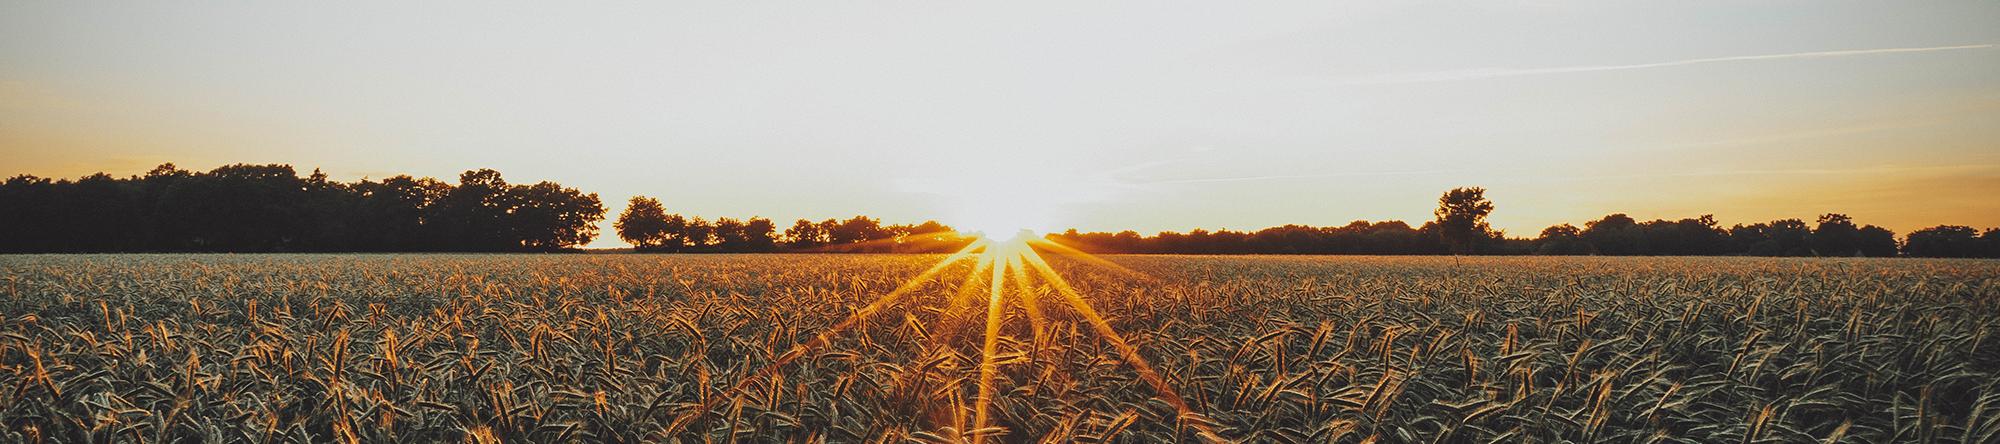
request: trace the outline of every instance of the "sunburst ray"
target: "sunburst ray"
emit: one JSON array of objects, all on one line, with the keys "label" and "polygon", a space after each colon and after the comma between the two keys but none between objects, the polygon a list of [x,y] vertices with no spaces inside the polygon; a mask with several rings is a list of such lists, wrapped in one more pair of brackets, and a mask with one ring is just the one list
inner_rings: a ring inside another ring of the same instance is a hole
[{"label": "sunburst ray", "polygon": [[1064,297],[1071,307],[1087,319],[1096,332],[1120,351],[1121,355],[1154,390],[1161,399],[1174,407],[1181,418],[1195,427],[1206,440],[1225,441],[1206,425],[1207,421],[1191,409],[1184,400],[1147,362],[1100,314],[1043,259],[1035,255],[1026,255],[1023,259]]},{"label": "sunburst ray", "polygon": [[1045,248],[1068,257],[1079,259],[1089,263],[1119,272],[1129,277],[1133,277],[1148,281],[1155,281],[1153,277],[1108,260],[1104,259],[1051,239],[1035,237],[1026,239],[1031,246]]},{"label": "sunburst ray", "polygon": [[711,411],[720,400],[729,398],[741,393],[756,381],[770,377],[785,366],[812,351],[830,344],[834,337],[864,320],[875,312],[893,303],[912,290],[917,288],[941,271],[983,249],[991,249],[990,242],[982,239],[970,243],[866,306],[850,315],[805,343],[796,345],[787,352],[740,380],[728,390],[706,397],[697,408],[680,416],[669,426],[668,430],[678,430]]},{"label": "sunburst ray", "polygon": [[1000,366],[1014,361],[1001,362],[999,349],[1007,307],[1009,286],[1017,297],[1013,300],[1028,316],[1031,340],[1025,352],[1031,364],[1040,362],[1038,358],[1048,326],[1036,280],[1048,286],[1073,311],[1085,319],[1097,335],[1114,346],[1128,365],[1156,392],[1156,396],[1176,409],[1178,422],[1191,426],[1203,440],[1227,442],[1212,430],[1207,419],[1192,410],[1165,379],[1037,251],[1038,247],[1130,276],[1153,280],[1144,274],[1065,245],[1025,234],[1005,241],[983,236],[806,342],[798,345],[726,390],[707,397],[698,408],[679,417],[669,428],[670,434],[709,413],[720,400],[739,395],[756,381],[769,378],[783,367],[817,349],[828,346],[837,335],[867,320],[873,313],[891,305],[944,270],[968,258],[974,258],[970,271],[939,313],[943,323],[929,339],[926,360],[950,345],[962,324],[973,320],[970,312],[981,289],[986,296],[984,333],[981,342],[976,395],[972,401],[970,425],[965,422],[965,408],[954,391],[953,428],[976,443],[994,434],[992,408],[996,395]]},{"label": "sunburst ray", "polygon": [[[974,430],[988,428],[990,424],[989,412],[992,396],[994,376],[997,370],[996,355],[1003,310],[1002,299],[1005,281],[1006,263],[996,259],[991,271],[990,287],[978,385],[978,394],[975,400],[975,411]],[[1004,246],[995,246],[990,252],[1003,255]],[[981,434],[974,437],[973,443],[983,442],[985,435]]]}]

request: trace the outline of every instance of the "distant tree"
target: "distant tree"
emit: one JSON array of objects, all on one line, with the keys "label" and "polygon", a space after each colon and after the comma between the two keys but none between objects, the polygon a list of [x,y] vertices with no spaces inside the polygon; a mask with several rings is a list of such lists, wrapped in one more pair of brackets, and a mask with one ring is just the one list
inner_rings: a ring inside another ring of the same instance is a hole
[{"label": "distant tree", "polygon": [[221,167],[176,183],[161,196],[160,215],[169,221],[168,232],[175,241],[168,249],[202,251],[285,251],[293,249],[304,228],[302,205],[306,199],[304,183],[289,165],[261,165],[235,164]]},{"label": "distant tree", "polygon": [[934,220],[927,220],[917,225],[910,230],[911,234],[922,236],[927,235],[944,235],[955,234],[956,232],[952,227],[945,225]]},{"label": "distant tree", "polygon": [[1543,255],[1586,255],[1594,252],[1589,243],[1583,240],[1581,230],[1571,224],[1560,224],[1543,229],[1535,241],[1535,253]]},{"label": "distant tree", "polygon": [[864,216],[856,216],[852,218],[834,225],[828,232],[829,242],[833,244],[849,244],[889,238],[889,233],[882,228],[878,220]]},{"label": "distant tree", "polygon": [[[1719,228],[1712,215],[1704,215],[1697,218],[1685,218],[1674,221],[1659,219],[1637,224],[1636,247],[1630,254],[1659,255],[1697,255],[1718,254],[1728,251],[1728,235],[1726,231]],[[1633,234],[1628,232],[1619,234]]]},{"label": "distant tree", "polygon": [[603,219],[604,209],[596,193],[586,193],[551,182],[545,181],[530,185],[518,185],[509,190],[511,205],[508,209],[509,232],[518,240],[518,247],[530,250],[545,251],[581,246],[593,240],[598,232],[597,223]]},{"label": "distant tree", "polygon": [[1640,229],[1636,220],[1623,213],[1615,213],[1587,223],[1580,236],[1589,243],[1598,254],[1611,255],[1635,255],[1646,254],[1644,247],[1644,236]]},{"label": "distant tree", "polygon": [[513,238],[507,219],[509,209],[512,205],[508,197],[509,186],[498,171],[488,169],[469,170],[460,175],[458,184],[437,203],[432,222],[436,223],[444,241],[444,249],[462,251],[502,251],[516,249],[519,245]]},{"label": "distant tree", "polygon": [[1771,255],[1778,256],[1812,256],[1809,243],[1810,231],[1803,221],[1796,219],[1784,219],[1771,222],[1769,226],[1770,239],[1775,249]]},{"label": "distant tree", "polygon": [[659,200],[644,196],[634,196],[628,202],[627,208],[621,213],[614,226],[620,238],[634,246],[636,251],[651,251],[661,249],[670,239],[667,215]]},{"label": "distant tree", "polygon": [[661,248],[668,251],[684,251],[688,249],[691,243],[688,237],[689,233],[689,220],[684,216],[677,214],[668,214],[664,220],[663,228],[666,238]]},{"label": "distant tree", "polygon": [[356,218],[361,209],[362,198],[353,185],[331,180],[318,168],[304,179],[304,197],[299,204],[299,234],[292,245],[301,251],[356,251],[359,247],[355,242],[359,237],[358,230],[366,228],[367,222]]},{"label": "distant tree", "polygon": [[59,231],[60,226],[56,218],[56,185],[52,180],[24,174],[8,178],[0,187],[0,251],[13,252],[41,252],[60,251],[62,241],[68,237]]},{"label": "distant tree", "polygon": [[1363,238],[1364,253],[1375,254],[1433,254],[1445,252],[1445,246],[1434,237],[1423,236],[1421,232],[1400,219],[1369,224],[1360,234]]},{"label": "distant tree", "polygon": [[1942,225],[1923,229],[1910,233],[1905,243],[1904,253],[1913,257],[1976,257],[1983,253],[1979,232],[1970,226]]},{"label": "distant tree", "polygon": [[[228,165],[201,173],[163,164],[141,176],[115,177],[103,172],[69,180],[20,175],[0,182],[0,252],[214,251],[219,252],[330,251],[527,251],[572,248],[593,240],[604,211],[596,196],[550,182],[511,186],[493,169],[466,170],[455,185],[433,179],[396,176],[381,180],[337,181],[318,169],[301,178],[290,165]],[[1494,207],[1479,188],[1458,188],[1441,196],[1435,219],[1415,228],[1401,221],[1355,221],[1342,226],[1283,225],[1252,231],[1198,229],[1144,236],[1129,230],[1116,233],[1066,231],[1047,238],[1090,252],[1245,254],[1435,254],[1439,253],[1673,255],[1738,254],[1781,256],[1826,255],[2000,257],[2000,228],[1981,232],[1964,226],[1937,226],[1913,233],[1901,244],[1894,233],[1877,226],[1860,226],[1842,213],[1822,214],[1813,226],[1794,218],[1720,229],[1713,216],[1640,222],[1624,214],[1613,214],[1578,227],[1566,224],[1549,227],[1533,239],[1510,239],[1484,221]],[[657,201],[642,196],[634,199],[617,222],[618,234],[641,250],[758,252],[779,250],[779,244],[798,250],[922,252],[952,251],[971,241],[938,222],[887,225],[867,216],[819,221],[799,220],[779,236],[775,224],[764,218],[707,220],[666,213]]]},{"label": "distant tree", "polygon": [[1316,252],[1322,245],[1320,239],[1325,233],[1312,227],[1300,225],[1285,225],[1260,230],[1251,234],[1248,241],[1250,250],[1262,253],[1283,254],[1306,254]]},{"label": "distant tree", "polygon": [[1892,231],[1872,225],[1866,225],[1857,230],[1859,252],[1864,256],[1873,257],[1893,257],[1898,253],[1899,245]]},{"label": "distant tree", "polygon": [[746,221],[741,229],[741,235],[744,242],[743,252],[768,252],[777,250],[775,224],[769,219],[758,217],[752,217]]},{"label": "distant tree", "polygon": [[1728,239],[1729,251],[1736,254],[1753,255],[1752,250],[1770,241],[1769,224],[1762,223],[1748,224],[1737,224],[1728,229]]},{"label": "distant tree", "polygon": [[1435,222],[1441,236],[1454,253],[1473,253],[1483,244],[1496,237],[1484,219],[1494,210],[1494,205],[1483,196],[1485,189],[1477,187],[1467,188],[1455,188],[1445,193],[1440,197]]},{"label": "distant tree", "polygon": [[816,223],[820,231],[826,235],[825,243],[829,245],[835,243],[833,233],[839,228],[841,221],[834,218],[829,218]]},{"label": "distant tree", "polygon": [[432,250],[444,248],[438,239],[443,237],[438,221],[432,219],[433,206],[452,191],[452,185],[430,178],[414,178],[405,174],[384,179],[380,182],[362,181],[349,188],[358,194],[359,201],[350,217],[354,220],[356,238],[353,242],[356,251],[405,251]]},{"label": "distant tree", "polygon": [[737,219],[725,217],[717,219],[713,227],[714,238],[716,242],[716,250],[724,252],[741,252],[747,250],[748,239],[744,231],[744,223]]},{"label": "distant tree", "polygon": [[317,168],[303,178],[289,165],[232,164],[204,172],[185,171],[172,164],[162,164],[144,175],[119,178],[101,172],[73,181],[20,176],[0,183],[0,251],[95,252],[146,251],[280,252],[287,251],[404,251],[437,250],[505,251],[561,248],[580,244],[592,238],[603,212],[593,196],[549,182],[511,187],[494,170],[467,170],[456,187],[433,179],[396,176],[381,181],[338,182]]},{"label": "distant tree", "polygon": [[1712,214],[1705,214],[1693,219],[1684,219],[1678,223],[1689,234],[1687,254],[1698,254],[1707,255],[1728,253],[1729,249],[1728,232],[1722,228]]},{"label": "distant tree", "polygon": [[895,252],[930,252],[944,248],[948,244],[947,240],[957,237],[956,233],[951,232],[949,228],[933,220],[928,220],[920,224],[902,224],[890,225],[883,228],[886,238],[893,241],[889,250]]},{"label": "distant tree", "polygon": [[1821,256],[1855,256],[1860,252],[1861,242],[1859,230],[1850,217],[1844,214],[1828,213],[1820,216],[1816,227],[1811,234],[1811,244],[1814,252]]},{"label": "distant tree", "polygon": [[715,243],[715,227],[701,217],[694,217],[686,220],[682,233],[681,242],[684,249],[693,250],[706,250]]},{"label": "distant tree", "polygon": [[785,241],[787,247],[798,250],[804,250],[816,248],[827,244],[826,232],[822,229],[821,225],[805,219],[798,219],[793,226],[785,231]]}]

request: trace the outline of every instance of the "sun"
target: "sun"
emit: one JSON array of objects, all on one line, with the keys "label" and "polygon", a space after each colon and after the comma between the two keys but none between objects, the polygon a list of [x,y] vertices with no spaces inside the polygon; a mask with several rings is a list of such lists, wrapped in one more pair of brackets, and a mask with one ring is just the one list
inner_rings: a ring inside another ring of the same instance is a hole
[{"label": "sun", "polygon": [[987,240],[997,245],[1009,245],[1022,243],[1026,240],[1038,236],[1034,230],[1023,228],[1009,230],[1002,228],[1000,229],[985,229],[966,232],[961,230],[960,234],[964,236]]},{"label": "sun", "polygon": [[967,199],[952,209],[944,222],[957,228],[960,232],[998,240],[1009,240],[1020,236],[1024,233],[1045,232],[1054,230],[1056,211],[1052,203],[1000,193],[990,193],[977,198]]}]

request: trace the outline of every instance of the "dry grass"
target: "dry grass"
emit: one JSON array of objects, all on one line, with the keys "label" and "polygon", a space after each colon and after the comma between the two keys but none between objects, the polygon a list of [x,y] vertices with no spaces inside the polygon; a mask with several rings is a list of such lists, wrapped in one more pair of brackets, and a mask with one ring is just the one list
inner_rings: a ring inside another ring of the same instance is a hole
[{"label": "dry grass", "polygon": [[[1045,303],[1039,335],[1018,308],[1002,313],[990,428],[970,431],[987,314],[984,306],[958,297],[959,278],[929,284],[788,366],[760,375],[763,366],[929,266],[938,256],[675,256],[609,255],[159,256],[0,256],[0,441],[556,441],[943,442],[993,435],[1008,441],[1190,441],[1203,423],[1229,439],[1259,442],[1886,442],[1995,442],[2000,439],[2000,343],[2000,261],[1574,258],[1311,258],[1111,257],[1151,281],[1061,258],[1055,265],[1198,414],[1181,417],[1076,313]],[[1037,285],[1042,301],[1062,297]],[[721,396],[705,415],[695,407]]]}]

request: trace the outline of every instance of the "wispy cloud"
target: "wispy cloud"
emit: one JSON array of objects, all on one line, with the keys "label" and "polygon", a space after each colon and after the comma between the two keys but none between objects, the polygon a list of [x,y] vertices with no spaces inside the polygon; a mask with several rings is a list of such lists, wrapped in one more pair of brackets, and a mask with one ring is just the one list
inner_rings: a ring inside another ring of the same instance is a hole
[{"label": "wispy cloud", "polygon": [[1154,180],[1135,182],[1134,185],[1165,185],[1240,182],[1280,180],[1332,178],[1417,175],[1443,174],[1454,172],[1449,170],[1420,170],[1416,171],[1374,171],[1314,174],[1269,175],[1197,178]]},{"label": "wispy cloud", "polygon": [[1969,45],[1841,50],[1703,58],[1648,63],[1607,65],[1584,65],[1532,68],[1486,68],[1408,73],[1357,79],[1342,83],[1351,84],[1382,84],[1454,81],[1523,76],[1572,73],[1646,69],[1718,63],[1790,59],[1831,58],[1870,55],[1992,49],[1996,44],[1975,44]]},{"label": "wispy cloud", "polygon": [[1701,170],[1689,171],[1622,174],[1586,175],[1552,178],[1544,178],[1551,180],[1592,181],[1612,179],[1750,176],[1814,176],[1837,175],[1867,175],[1881,177],[1921,177],[1967,175],[1989,175],[2000,172],[2000,164],[1980,163],[1942,165],[1883,165],[1842,168],[1741,169]]}]

